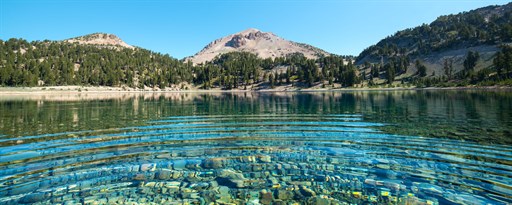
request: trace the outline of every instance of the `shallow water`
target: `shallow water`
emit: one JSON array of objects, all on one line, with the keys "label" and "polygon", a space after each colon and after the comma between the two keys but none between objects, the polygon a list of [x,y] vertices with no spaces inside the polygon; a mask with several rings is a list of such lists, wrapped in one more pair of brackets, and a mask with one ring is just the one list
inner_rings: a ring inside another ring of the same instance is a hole
[{"label": "shallow water", "polygon": [[269,93],[155,94],[132,94],[104,95],[87,93],[73,94],[0,96],[0,204],[34,203],[39,204],[72,203],[146,204],[177,203],[206,204],[210,202],[245,204],[287,204],[295,202],[314,204],[352,204],[379,203],[404,204],[512,204],[512,93],[503,91],[390,91],[384,92]]}]

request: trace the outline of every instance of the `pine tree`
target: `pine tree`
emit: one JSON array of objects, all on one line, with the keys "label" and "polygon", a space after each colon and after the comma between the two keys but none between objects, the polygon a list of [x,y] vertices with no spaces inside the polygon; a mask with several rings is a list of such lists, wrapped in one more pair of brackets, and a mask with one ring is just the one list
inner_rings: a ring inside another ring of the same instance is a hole
[{"label": "pine tree", "polygon": [[427,69],[426,66],[423,65],[419,59],[417,59],[415,65],[417,69],[417,74],[421,77],[425,77],[427,75],[426,70]]},{"label": "pine tree", "polygon": [[450,80],[451,80],[453,72],[453,59],[445,59],[444,64],[444,69],[445,75],[449,81]]},{"label": "pine tree", "polygon": [[464,75],[467,76],[472,72],[478,61],[480,57],[478,52],[468,51],[468,54],[467,52],[466,57],[463,63],[464,67]]},{"label": "pine tree", "polygon": [[274,86],[275,82],[274,80],[274,76],[271,72],[268,76],[268,81],[270,85],[271,89],[272,88],[276,87]]}]

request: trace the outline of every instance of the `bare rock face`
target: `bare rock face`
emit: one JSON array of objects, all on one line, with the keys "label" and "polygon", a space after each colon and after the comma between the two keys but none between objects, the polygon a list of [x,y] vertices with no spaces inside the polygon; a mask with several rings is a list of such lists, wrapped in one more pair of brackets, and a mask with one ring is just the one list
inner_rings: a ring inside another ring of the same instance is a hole
[{"label": "bare rock face", "polygon": [[260,31],[255,31],[257,32],[252,32],[247,35],[246,38],[250,39],[251,40],[257,40],[257,38],[265,38],[266,40],[270,40],[270,36],[269,33],[264,33]]},{"label": "bare rock face", "polygon": [[302,53],[305,57],[314,59],[320,56],[330,55],[330,54],[318,48],[306,44],[298,43],[286,40],[270,32],[263,32],[252,28],[241,32],[237,33],[215,40],[207,45],[199,52],[193,56],[186,59],[192,61],[192,63],[197,64],[212,60],[218,55],[230,52],[248,52],[256,54],[261,58],[270,58],[283,57],[292,53]]},{"label": "bare rock face", "polygon": [[232,39],[225,44],[225,45],[230,47],[237,48],[241,47],[246,44],[247,41],[245,37],[240,35],[235,35]]},{"label": "bare rock face", "polygon": [[94,45],[102,47],[110,47],[127,48],[134,49],[134,47],[126,43],[114,34],[100,33],[95,33],[91,34],[68,39],[64,40],[64,42],[73,43],[85,44]]}]

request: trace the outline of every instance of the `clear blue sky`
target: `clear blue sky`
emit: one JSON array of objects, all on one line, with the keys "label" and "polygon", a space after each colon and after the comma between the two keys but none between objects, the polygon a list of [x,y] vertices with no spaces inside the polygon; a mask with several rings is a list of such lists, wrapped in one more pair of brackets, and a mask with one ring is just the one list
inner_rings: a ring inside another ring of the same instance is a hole
[{"label": "clear blue sky", "polygon": [[127,43],[170,55],[177,58],[181,58],[195,54],[210,42],[218,38],[250,28],[255,28],[265,31],[270,31],[286,39],[309,44],[333,53],[345,55],[357,55],[365,48],[394,33],[399,30],[412,27],[435,20],[437,16],[462,12],[490,5],[503,5],[508,1],[485,0],[322,0],[147,0],[0,0],[0,39],[23,38],[30,41],[47,39],[58,40],[97,32],[115,33]]}]

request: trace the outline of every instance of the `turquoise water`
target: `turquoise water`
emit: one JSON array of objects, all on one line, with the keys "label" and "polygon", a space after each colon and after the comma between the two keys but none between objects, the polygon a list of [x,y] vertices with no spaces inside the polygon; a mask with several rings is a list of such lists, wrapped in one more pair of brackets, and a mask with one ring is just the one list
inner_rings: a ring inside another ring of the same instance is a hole
[{"label": "turquoise water", "polygon": [[512,91],[414,91],[295,93],[129,94],[102,95],[89,93],[73,94],[0,96],[0,204],[32,203],[37,204],[77,203],[86,204],[208,204],[212,202],[242,204],[363,204],[512,204]]}]

